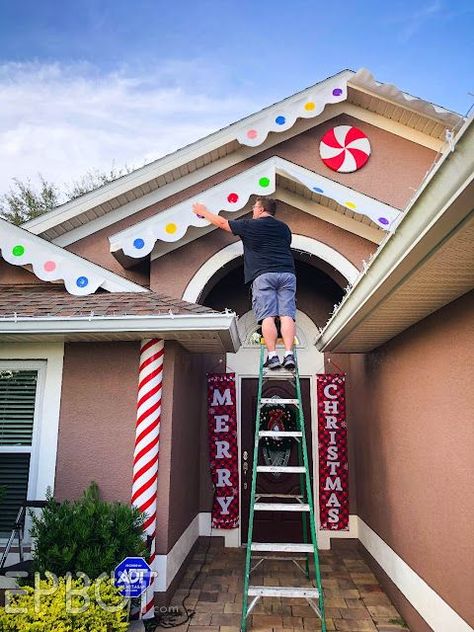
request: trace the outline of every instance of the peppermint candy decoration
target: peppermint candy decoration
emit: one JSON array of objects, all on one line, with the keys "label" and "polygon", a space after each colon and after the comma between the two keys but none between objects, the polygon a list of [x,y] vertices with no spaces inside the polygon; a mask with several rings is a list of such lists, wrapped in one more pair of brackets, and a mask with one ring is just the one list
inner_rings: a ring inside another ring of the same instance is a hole
[{"label": "peppermint candy decoration", "polygon": [[326,166],[335,171],[341,173],[347,173],[356,171],[366,164],[371,152],[370,144],[366,135],[359,129],[355,127],[347,125],[341,125],[329,130],[323,137],[320,143],[320,156]]}]

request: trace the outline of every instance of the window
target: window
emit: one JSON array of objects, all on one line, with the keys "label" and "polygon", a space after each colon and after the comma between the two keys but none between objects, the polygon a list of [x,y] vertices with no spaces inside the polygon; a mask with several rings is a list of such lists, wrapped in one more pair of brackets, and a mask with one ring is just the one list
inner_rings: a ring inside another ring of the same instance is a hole
[{"label": "window", "polygon": [[10,533],[19,508],[27,498],[35,499],[36,489],[36,460],[38,427],[39,403],[44,366],[43,362],[0,362],[0,485],[2,489],[0,495],[0,538],[7,537]]}]

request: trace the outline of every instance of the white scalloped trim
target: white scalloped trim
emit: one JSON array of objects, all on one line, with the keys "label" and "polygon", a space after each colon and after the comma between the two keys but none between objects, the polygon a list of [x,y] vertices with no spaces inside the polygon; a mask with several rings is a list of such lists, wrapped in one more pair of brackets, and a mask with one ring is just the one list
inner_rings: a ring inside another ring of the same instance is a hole
[{"label": "white scalloped trim", "polygon": [[[100,267],[84,260],[80,257],[48,242],[36,235],[32,235],[25,230],[0,219],[0,249],[3,259],[13,265],[20,266],[31,265],[34,275],[44,281],[50,282],[63,280],[66,290],[71,294],[78,296],[92,294],[100,287],[112,292],[116,291],[143,292],[147,290]],[[21,253],[15,256],[14,252]]]},{"label": "white scalloped trim", "polygon": [[283,102],[278,110],[273,106],[263,111],[260,117],[245,122],[236,133],[236,139],[240,144],[254,147],[262,144],[270,132],[283,132],[291,128],[299,118],[314,118],[320,115],[328,104],[338,103],[347,99],[347,80],[337,76],[313,87],[311,91],[298,96],[292,100]]},{"label": "white scalloped trim", "polygon": [[[151,253],[157,241],[175,242],[182,238],[190,226],[201,227],[210,225],[207,220],[198,218],[192,211],[192,203],[201,202],[214,212],[227,211],[238,211],[246,205],[251,195],[269,195],[275,191],[277,173],[302,184],[315,193],[331,199],[354,212],[368,217],[384,230],[389,230],[401,213],[396,209],[318,174],[278,157],[273,157],[203,192],[121,232],[109,238],[112,253],[121,250],[126,255],[133,258],[142,258]],[[260,186],[263,177],[268,186]]]}]

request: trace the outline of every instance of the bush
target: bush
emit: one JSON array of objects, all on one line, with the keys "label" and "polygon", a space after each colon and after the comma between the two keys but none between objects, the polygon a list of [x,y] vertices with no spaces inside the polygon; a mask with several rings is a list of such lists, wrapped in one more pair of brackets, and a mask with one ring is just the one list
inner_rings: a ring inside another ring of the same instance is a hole
[{"label": "bush", "polygon": [[[40,589],[48,592],[35,597],[35,590],[29,586],[24,589],[26,594],[16,595],[10,598],[9,610],[15,608],[16,612],[7,613],[5,609],[0,609],[0,632],[125,632],[128,627],[128,612],[127,601],[122,597],[110,578],[98,579],[85,589],[83,579],[73,580],[66,578],[59,578],[57,589],[51,593],[55,582],[43,580],[39,582]],[[84,597],[86,592],[89,599],[89,604]],[[84,594],[74,594],[78,590]],[[18,611],[24,608],[24,612]]]},{"label": "bush", "polygon": [[33,515],[31,534],[35,540],[33,555],[33,570],[43,575],[47,570],[60,577],[70,573],[84,572],[90,579],[95,579],[104,572],[109,573],[127,556],[147,557],[147,549],[144,541],[143,516],[139,510],[128,505],[119,503],[108,503],[100,500],[97,484],[93,483],[84,493],[83,497],[77,501],[66,501],[60,504],[49,497],[48,503],[40,515]]}]

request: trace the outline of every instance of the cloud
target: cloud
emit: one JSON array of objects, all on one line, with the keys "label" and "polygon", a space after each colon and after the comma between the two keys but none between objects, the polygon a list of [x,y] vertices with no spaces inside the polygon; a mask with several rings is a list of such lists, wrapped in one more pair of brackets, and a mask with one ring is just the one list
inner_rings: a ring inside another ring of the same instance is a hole
[{"label": "cloud", "polygon": [[432,0],[431,2],[416,10],[410,13],[409,11],[403,12],[403,15],[392,17],[387,20],[390,23],[397,23],[401,25],[401,28],[399,34],[400,39],[405,42],[411,39],[425,24],[428,20],[435,18],[440,17],[444,11],[443,5],[441,0]]},{"label": "cloud", "polygon": [[14,177],[36,181],[38,173],[61,186],[95,168],[108,170],[113,166],[138,166],[171,152],[263,107],[265,103],[235,91],[226,76],[225,69],[197,61],[191,62],[169,61],[157,68],[121,68],[105,73],[90,64],[82,63],[73,64],[7,63],[0,66],[0,193],[8,190]]}]

